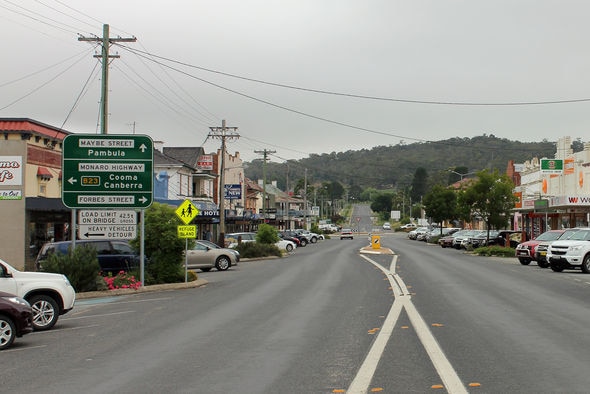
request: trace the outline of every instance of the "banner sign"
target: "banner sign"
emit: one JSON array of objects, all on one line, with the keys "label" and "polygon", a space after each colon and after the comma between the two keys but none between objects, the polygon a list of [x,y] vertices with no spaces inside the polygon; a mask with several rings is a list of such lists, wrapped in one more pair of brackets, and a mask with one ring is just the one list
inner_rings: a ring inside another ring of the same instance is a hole
[{"label": "banner sign", "polygon": [[226,184],[224,185],[225,193],[224,198],[227,199],[232,200],[241,199],[242,197],[242,185],[240,184]]},{"label": "banner sign", "polygon": [[0,185],[21,186],[22,184],[22,156],[0,156]]},{"label": "banner sign", "polygon": [[563,160],[561,159],[541,159],[541,173],[548,174],[561,174],[563,171]]},{"label": "banner sign", "polygon": [[201,155],[197,160],[197,168],[200,170],[213,170],[213,156],[211,155]]}]

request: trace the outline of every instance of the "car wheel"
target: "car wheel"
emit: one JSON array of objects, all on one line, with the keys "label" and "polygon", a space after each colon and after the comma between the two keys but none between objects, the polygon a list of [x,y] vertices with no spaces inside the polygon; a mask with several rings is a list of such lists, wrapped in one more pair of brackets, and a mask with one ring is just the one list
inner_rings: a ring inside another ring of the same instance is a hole
[{"label": "car wheel", "polygon": [[11,319],[4,316],[0,316],[0,350],[3,350],[9,347],[13,342],[16,336],[15,326]]},{"label": "car wheel", "polygon": [[531,261],[531,259],[529,258],[519,257],[519,262],[523,265],[529,265]]},{"label": "car wheel", "polygon": [[293,245],[289,244],[287,244],[286,247],[286,251],[288,252],[292,252],[293,250]]},{"label": "car wheel", "polygon": [[317,237],[313,236],[310,241],[312,244],[316,243],[317,241]]},{"label": "car wheel", "polygon": [[585,256],[581,266],[582,271],[587,274],[590,273],[590,254]]},{"label": "car wheel", "polygon": [[550,265],[551,269],[555,272],[562,272],[564,269],[565,268],[563,264],[559,263],[551,262]]},{"label": "car wheel", "polygon": [[222,271],[229,270],[227,269],[231,266],[231,262],[230,259],[226,256],[219,256],[216,261],[215,265],[216,265],[217,270]]},{"label": "car wheel", "polygon": [[537,261],[537,263],[538,267],[543,268],[548,268],[549,266],[549,264],[545,261]]},{"label": "car wheel", "polygon": [[52,297],[45,295],[36,295],[27,300],[31,305],[33,313],[33,328],[37,331],[42,331],[50,329],[56,324],[59,316],[59,308],[57,302]]},{"label": "car wheel", "polygon": [[304,247],[306,246],[308,242],[307,241],[306,239],[301,239],[301,246]]}]

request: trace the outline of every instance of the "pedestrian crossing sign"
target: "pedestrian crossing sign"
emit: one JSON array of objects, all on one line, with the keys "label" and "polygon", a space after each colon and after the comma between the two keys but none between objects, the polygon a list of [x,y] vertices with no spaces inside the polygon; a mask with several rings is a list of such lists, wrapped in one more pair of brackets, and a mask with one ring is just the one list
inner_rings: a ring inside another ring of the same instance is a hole
[{"label": "pedestrian crossing sign", "polygon": [[176,215],[183,221],[186,226],[200,213],[198,209],[191,201],[187,199],[175,210]]}]

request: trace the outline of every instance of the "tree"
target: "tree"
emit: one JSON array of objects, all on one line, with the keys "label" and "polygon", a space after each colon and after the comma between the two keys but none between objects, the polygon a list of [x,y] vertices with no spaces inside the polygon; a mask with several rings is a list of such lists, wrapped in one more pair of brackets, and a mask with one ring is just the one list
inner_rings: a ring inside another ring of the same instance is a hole
[{"label": "tree", "polygon": [[[145,212],[145,237],[144,241],[145,253],[149,260],[149,264],[146,265],[146,271],[155,283],[172,283],[184,280],[183,261],[183,255],[185,247],[185,240],[178,237],[177,228],[180,222],[175,213],[173,208],[167,205],[154,202]],[[137,250],[139,249],[139,237],[130,242],[133,247]],[[193,240],[189,240],[191,248]]]},{"label": "tree", "polygon": [[500,175],[498,171],[490,172],[484,170],[477,173],[477,180],[469,185],[461,196],[462,203],[469,207],[472,215],[480,216],[486,224],[489,240],[489,232],[491,228],[500,229],[506,227],[509,222],[510,212],[516,202],[516,198],[512,193],[514,186],[511,180],[504,174]]},{"label": "tree", "polygon": [[442,233],[442,221],[449,219],[453,219],[456,217],[457,205],[457,196],[454,191],[441,185],[435,185],[423,198],[423,202],[426,216],[432,218],[434,222],[439,224],[441,235]]},{"label": "tree", "polygon": [[410,194],[412,201],[419,202],[427,191],[427,187],[428,175],[426,169],[422,167],[416,169],[412,182],[412,186]]},{"label": "tree", "polygon": [[377,212],[385,213],[389,214],[392,209],[393,193],[379,193],[374,199],[370,206],[372,211]]}]

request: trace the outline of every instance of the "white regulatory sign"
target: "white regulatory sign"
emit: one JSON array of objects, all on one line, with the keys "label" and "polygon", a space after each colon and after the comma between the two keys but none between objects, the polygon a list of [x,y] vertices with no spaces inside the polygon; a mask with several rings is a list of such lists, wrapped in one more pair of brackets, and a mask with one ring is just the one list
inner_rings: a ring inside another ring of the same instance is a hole
[{"label": "white regulatory sign", "polygon": [[100,224],[96,225],[78,225],[78,234],[80,239],[132,239],[137,237],[137,224],[130,225],[108,224]]},{"label": "white regulatory sign", "polygon": [[97,209],[95,210],[79,210],[78,220],[80,225],[137,225],[137,211],[131,210],[115,210]]}]

